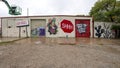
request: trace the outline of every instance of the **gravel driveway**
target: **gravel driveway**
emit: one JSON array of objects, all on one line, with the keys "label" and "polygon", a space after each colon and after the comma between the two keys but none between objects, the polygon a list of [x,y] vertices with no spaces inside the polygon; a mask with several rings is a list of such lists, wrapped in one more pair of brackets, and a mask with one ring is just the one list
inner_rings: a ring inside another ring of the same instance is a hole
[{"label": "gravel driveway", "polygon": [[[4,44],[0,45],[0,68],[120,68],[120,40],[116,40],[112,39],[111,40],[105,39],[74,39],[76,40],[71,39],[71,41],[69,38],[69,42],[72,42],[76,44],[59,44],[58,42],[62,42],[63,41],[65,43],[63,40],[64,39],[59,39],[41,38],[26,38],[28,39],[23,39],[12,43],[6,44]],[[57,42],[55,42],[56,40]]]}]

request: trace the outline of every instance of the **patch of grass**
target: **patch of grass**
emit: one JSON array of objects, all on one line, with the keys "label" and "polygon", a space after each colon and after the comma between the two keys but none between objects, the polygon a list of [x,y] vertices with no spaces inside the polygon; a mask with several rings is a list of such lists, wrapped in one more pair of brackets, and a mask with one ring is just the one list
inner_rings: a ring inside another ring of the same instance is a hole
[{"label": "patch of grass", "polygon": [[58,43],[61,45],[76,45],[76,43]]},{"label": "patch of grass", "polygon": [[102,43],[98,44],[101,45],[105,45]]}]

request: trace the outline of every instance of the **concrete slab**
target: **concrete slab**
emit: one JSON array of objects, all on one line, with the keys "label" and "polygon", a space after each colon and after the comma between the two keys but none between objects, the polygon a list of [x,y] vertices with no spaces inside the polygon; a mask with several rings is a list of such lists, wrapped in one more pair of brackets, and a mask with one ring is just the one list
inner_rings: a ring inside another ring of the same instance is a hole
[{"label": "concrete slab", "polygon": [[91,38],[50,38],[41,37],[37,38],[29,38],[19,41],[16,42],[19,43],[26,43],[26,42],[30,44],[43,44],[52,45],[56,44],[61,45],[115,45],[113,44],[117,45],[120,45],[120,39],[105,39]]},{"label": "concrete slab", "polygon": [[6,42],[16,40],[20,38],[0,38],[0,42]]},{"label": "concrete slab", "polygon": [[[67,38],[69,39],[63,38],[45,38],[41,37],[39,38],[26,38],[15,42],[11,44],[12,43],[7,44],[3,44],[3,46],[0,46],[0,68],[120,68],[120,40],[118,39],[104,39],[86,38]],[[70,45],[67,43],[77,43],[74,45]],[[60,44],[61,42],[63,44],[62,45]],[[64,46],[63,43],[64,43],[65,43]],[[7,46],[4,46],[5,45]]]}]

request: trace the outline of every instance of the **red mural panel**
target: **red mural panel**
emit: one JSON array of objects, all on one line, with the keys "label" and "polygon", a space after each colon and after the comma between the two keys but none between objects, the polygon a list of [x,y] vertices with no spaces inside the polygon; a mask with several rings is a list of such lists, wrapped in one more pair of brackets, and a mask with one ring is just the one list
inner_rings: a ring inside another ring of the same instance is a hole
[{"label": "red mural panel", "polygon": [[66,33],[71,33],[74,29],[74,27],[71,21],[67,20],[63,20],[60,25],[61,25],[61,29]]},{"label": "red mural panel", "polygon": [[90,20],[79,20],[79,19],[75,21],[75,25],[76,37],[90,37]]}]

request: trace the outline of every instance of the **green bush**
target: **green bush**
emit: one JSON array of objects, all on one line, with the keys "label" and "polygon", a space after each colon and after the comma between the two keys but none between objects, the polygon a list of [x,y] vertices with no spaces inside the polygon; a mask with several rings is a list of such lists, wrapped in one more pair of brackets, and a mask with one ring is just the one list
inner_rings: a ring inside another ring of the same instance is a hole
[{"label": "green bush", "polygon": [[111,28],[111,30],[119,30],[120,29],[120,25],[112,25]]}]

